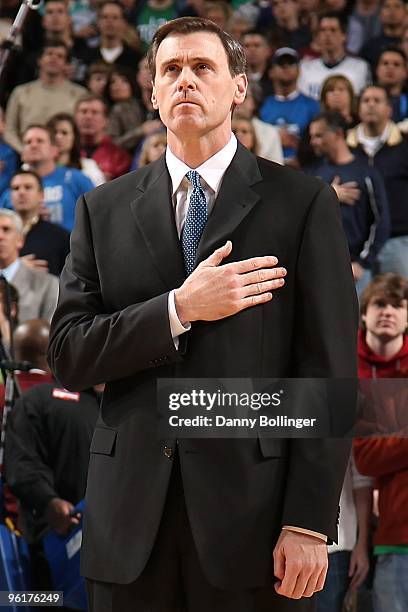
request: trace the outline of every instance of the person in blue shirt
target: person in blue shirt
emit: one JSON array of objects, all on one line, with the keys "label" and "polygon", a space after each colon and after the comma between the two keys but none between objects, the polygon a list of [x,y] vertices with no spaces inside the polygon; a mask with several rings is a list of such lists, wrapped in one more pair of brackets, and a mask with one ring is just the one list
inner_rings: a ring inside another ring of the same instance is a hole
[{"label": "person in blue shirt", "polygon": [[4,111],[0,106],[0,197],[8,187],[11,179],[17,168],[18,162],[18,155],[13,148],[6,143],[2,138],[4,131]]},{"label": "person in blue shirt", "polygon": [[[48,212],[49,220],[60,225],[70,232],[73,227],[76,202],[81,195],[94,188],[94,184],[80,170],[63,166],[57,166],[56,162],[58,151],[53,139],[53,134],[44,126],[35,125],[28,128],[23,135],[23,142],[22,159],[26,167],[36,171],[42,180],[44,191],[44,204]],[[0,199],[0,207],[12,208],[10,193],[8,189]]]},{"label": "person in blue shirt", "polygon": [[[353,274],[356,285],[358,295],[371,280],[372,273],[376,271],[376,262],[377,254],[390,235],[390,222],[388,202],[383,179],[376,169],[370,167],[365,160],[355,157],[347,145],[344,120],[340,114],[335,112],[328,112],[320,114],[312,121],[311,126],[318,124],[320,136],[319,149],[324,156],[321,162],[313,167],[308,173],[318,177],[333,186],[338,194],[343,226],[348,243]],[[350,199],[342,196],[342,191],[337,189],[343,185],[354,185],[355,197]]]},{"label": "person in blue shirt", "polygon": [[289,162],[295,158],[300,139],[310,122],[320,111],[318,102],[299,92],[297,85],[299,74],[299,55],[293,48],[283,47],[276,51],[272,58],[269,74],[274,86],[274,94],[266,98],[258,113],[261,120],[276,126],[279,130],[282,142],[285,162]]}]

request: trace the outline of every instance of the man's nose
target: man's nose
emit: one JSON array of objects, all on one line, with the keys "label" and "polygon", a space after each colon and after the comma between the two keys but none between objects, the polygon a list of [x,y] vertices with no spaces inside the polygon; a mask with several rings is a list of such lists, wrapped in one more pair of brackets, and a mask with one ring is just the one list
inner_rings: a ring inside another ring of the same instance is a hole
[{"label": "man's nose", "polygon": [[194,72],[190,68],[186,67],[181,70],[178,80],[177,88],[179,92],[181,92],[189,89],[193,91],[196,87],[195,85]]}]

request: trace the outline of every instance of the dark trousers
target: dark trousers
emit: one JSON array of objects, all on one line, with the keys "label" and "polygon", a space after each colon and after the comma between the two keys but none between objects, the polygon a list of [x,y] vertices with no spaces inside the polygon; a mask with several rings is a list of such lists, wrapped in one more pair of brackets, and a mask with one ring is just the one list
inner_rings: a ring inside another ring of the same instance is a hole
[{"label": "dark trousers", "polygon": [[[179,461],[176,453],[163,516],[158,535],[150,558],[144,570],[137,580],[127,585],[120,585],[87,580],[89,604],[89,612],[311,612],[315,610],[314,599],[291,600],[277,595],[273,587],[262,589],[241,590],[232,592],[218,589],[209,584],[201,568],[190,527],[185,504]],[[215,520],[213,516],[208,520]]]}]

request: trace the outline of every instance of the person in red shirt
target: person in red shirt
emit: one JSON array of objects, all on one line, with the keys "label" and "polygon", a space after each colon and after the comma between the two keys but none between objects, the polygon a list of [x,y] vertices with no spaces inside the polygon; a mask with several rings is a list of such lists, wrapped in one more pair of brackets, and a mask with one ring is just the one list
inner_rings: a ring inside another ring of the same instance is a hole
[{"label": "person in red shirt", "polygon": [[78,101],[75,108],[75,122],[80,132],[81,146],[81,157],[94,159],[105,176],[108,181],[127,173],[130,167],[131,159],[129,152],[114,144],[113,140],[107,133],[107,126],[108,120],[106,104],[102,98],[93,94],[89,94]]},{"label": "person in red shirt", "polygon": [[[405,578],[408,574],[408,438],[403,436],[390,436],[386,437],[359,438],[354,441],[354,455],[357,468],[363,474],[375,477],[379,496],[379,518],[378,525],[374,538],[374,553],[377,558],[373,589],[374,612],[402,612],[408,609],[408,582]],[[374,279],[362,294],[361,302],[362,326],[359,333],[358,353],[359,357],[359,378],[408,378],[408,279],[394,274],[385,274]]]}]

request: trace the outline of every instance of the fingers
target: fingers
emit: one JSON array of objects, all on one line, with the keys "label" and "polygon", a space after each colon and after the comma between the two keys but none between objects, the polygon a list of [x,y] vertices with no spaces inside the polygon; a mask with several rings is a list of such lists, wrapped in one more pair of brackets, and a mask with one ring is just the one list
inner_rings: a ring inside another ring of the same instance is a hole
[{"label": "fingers", "polygon": [[238,274],[242,274],[259,270],[263,268],[270,268],[276,266],[279,260],[274,256],[262,256],[260,257],[256,257],[229,264],[226,266],[230,267],[232,272]]},{"label": "fingers", "polygon": [[240,303],[240,309],[238,310],[243,310],[247,308],[265,303],[269,302],[272,298],[272,293],[266,292],[268,293],[264,293],[243,298]]},{"label": "fingers", "polygon": [[232,250],[232,243],[229,239],[223,246],[217,249],[205,260],[197,267],[210,266],[218,266],[221,264],[222,260],[226,258],[230,254]]},{"label": "fingers", "polygon": [[258,270],[254,272],[250,272],[241,275],[242,282],[245,286],[272,280],[285,277],[287,273],[286,269],[282,267],[277,268],[263,268]]},{"label": "fingers", "polygon": [[242,291],[244,297],[254,296],[266,293],[277,289],[283,286],[285,282],[284,279],[280,278],[279,279],[269,280],[271,281],[260,282],[249,285],[243,287]]}]

